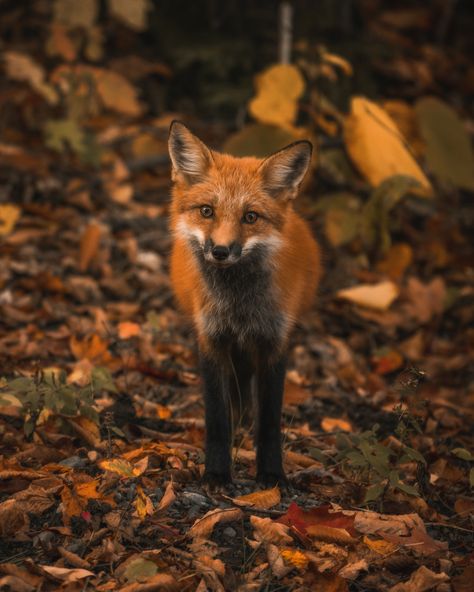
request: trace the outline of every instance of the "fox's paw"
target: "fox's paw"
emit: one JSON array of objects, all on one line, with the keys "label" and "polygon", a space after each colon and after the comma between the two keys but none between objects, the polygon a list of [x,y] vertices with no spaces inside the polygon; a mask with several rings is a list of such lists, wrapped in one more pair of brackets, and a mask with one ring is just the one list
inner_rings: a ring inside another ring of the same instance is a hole
[{"label": "fox's paw", "polygon": [[211,492],[216,492],[225,491],[228,487],[232,486],[232,477],[230,473],[219,473],[211,472],[206,471],[202,478],[202,483],[205,489]]},{"label": "fox's paw", "polygon": [[265,488],[270,488],[278,486],[283,490],[287,491],[286,490],[290,489],[290,484],[284,472],[283,471],[275,473],[275,472],[260,471],[257,475],[256,479],[259,484]]}]

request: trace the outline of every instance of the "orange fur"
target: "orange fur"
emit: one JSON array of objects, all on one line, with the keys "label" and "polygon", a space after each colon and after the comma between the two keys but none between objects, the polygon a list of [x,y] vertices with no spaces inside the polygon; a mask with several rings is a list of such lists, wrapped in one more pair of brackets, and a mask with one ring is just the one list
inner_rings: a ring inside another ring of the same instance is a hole
[{"label": "orange fur", "polygon": [[[175,168],[170,217],[170,226],[174,237],[171,260],[171,278],[174,291],[180,307],[192,321],[198,337],[200,347],[205,350],[211,347],[202,322],[202,315],[211,310],[214,296],[211,289],[206,283],[186,235],[190,231],[204,240],[210,238],[217,244],[228,244],[233,241],[238,241],[245,247],[247,241],[263,241],[271,247],[267,263],[272,271],[272,281],[275,288],[277,306],[287,320],[285,330],[281,340],[281,351],[286,347],[289,334],[297,318],[312,304],[320,275],[320,255],[318,245],[312,236],[308,224],[293,211],[292,191],[283,191],[276,197],[269,192],[263,160],[251,157],[240,158],[209,151],[203,144],[198,146],[198,150],[204,151],[203,162],[199,163],[205,172],[191,182]],[[242,224],[243,213],[250,210],[261,214],[255,224]],[[211,219],[203,218],[198,207],[205,204],[212,206],[217,214]]]}]

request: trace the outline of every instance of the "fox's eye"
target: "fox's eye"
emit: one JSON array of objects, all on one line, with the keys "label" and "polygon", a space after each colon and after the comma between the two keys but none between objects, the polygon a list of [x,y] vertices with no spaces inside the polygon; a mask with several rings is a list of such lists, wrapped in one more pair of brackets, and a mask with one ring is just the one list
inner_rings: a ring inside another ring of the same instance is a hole
[{"label": "fox's eye", "polygon": [[257,221],[258,217],[258,215],[256,212],[250,211],[244,215],[244,219],[245,223],[249,224],[253,224]]},{"label": "fox's eye", "polygon": [[214,212],[213,213],[213,208],[210,206],[205,205],[200,207],[200,212],[203,217],[208,218],[212,217]]}]

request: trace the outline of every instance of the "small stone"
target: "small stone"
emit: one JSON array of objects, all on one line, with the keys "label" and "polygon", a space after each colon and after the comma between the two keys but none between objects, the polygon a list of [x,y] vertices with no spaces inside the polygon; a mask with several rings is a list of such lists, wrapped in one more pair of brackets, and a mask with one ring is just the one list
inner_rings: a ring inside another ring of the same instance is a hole
[{"label": "small stone", "polygon": [[184,491],[183,493],[182,491],[182,497],[184,497],[186,501],[188,501],[194,504],[196,504],[200,506],[208,506],[209,502],[207,498],[206,497],[202,495],[197,493]]},{"label": "small stone", "polygon": [[80,456],[72,456],[70,457],[62,460],[58,463],[61,465],[73,468],[78,468],[83,467],[87,465],[87,460],[79,457]]},{"label": "small stone", "polygon": [[226,527],[223,531],[223,534],[228,537],[231,538],[235,537],[237,533],[236,532],[234,528],[230,527]]}]

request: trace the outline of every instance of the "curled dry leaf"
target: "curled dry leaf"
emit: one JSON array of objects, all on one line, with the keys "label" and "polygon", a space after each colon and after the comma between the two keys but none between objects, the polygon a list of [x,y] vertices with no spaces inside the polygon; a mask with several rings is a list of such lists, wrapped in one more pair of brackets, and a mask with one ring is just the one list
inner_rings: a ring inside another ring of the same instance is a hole
[{"label": "curled dry leaf", "polygon": [[427,592],[433,589],[440,584],[449,581],[448,575],[444,573],[437,574],[424,566],[422,566],[414,572],[408,581],[399,583],[390,588],[389,592]]},{"label": "curled dry leaf", "polygon": [[344,528],[336,528],[329,526],[316,524],[307,526],[306,530],[306,534],[313,538],[333,543],[342,544],[355,544],[358,542],[356,538],[353,538]]},{"label": "curled dry leaf", "polygon": [[399,294],[399,290],[396,284],[390,281],[384,281],[377,284],[364,284],[341,290],[336,293],[338,297],[349,301],[358,305],[381,311],[387,310]]},{"label": "curled dry leaf", "polygon": [[35,62],[32,58],[27,55],[13,51],[8,51],[4,53],[6,74],[9,78],[20,81],[28,82],[31,87],[42,96],[48,102],[53,105],[58,102],[58,96],[54,88],[45,81],[45,73],[42,67]]},{"label": "curled dry leaf", "polygon": [[366,559],[360,559],[359,561],[353,562],[348,563],[346,566],[339,570],[338,575],[346,579],[353,580],[357,578],[361,571],[368,571],[368,565]]},{"label": "curled dry leaf", "polygon": [[344,135],[346,147],[351,158],[359,170],[373,186],[377,186],[386,179],[395,175],[405,175],[416,179],[420,184],[425,195],[432,194],[432,189],[429,181],[407,147],[406,142],[396,124],[386,112],[376,104],[363,97],[353,97],[351,104],[351,113],[346,119]]},{"label": "curled dry leaf", "polygon": [[189,535],[194,538],[201,537],[205,538],[210,536],[215,525],[219,523],[234,521],[239,520],[243,517],[242,511],[237,508],[222,509],[218,508],[208,512],[200,519],[196,520],[189,531]]},{"label": "curled dry leaf", "polygon": [[167,484],[165,492],[158,505],[157,510],[162,511],[168,508],[176,499],[176,495],[174,490],[174,486],[172,480]]},{"label": "curled dry leaf", "polygon": [[268,544],[266,548],[268,562],[273,574],[279,579],[285,576],[293,569],[293,565],[286,565],[278,547],[273,544]]},{"label": "curled dry leaf", "polygon": [[269,509],[280,503],[281,497],[280,491],[278,487],[273,487],[275,488],[268,489],[237,497],[231,500],[238,506],[248,506],[260,509]]},{"label": "curled dry leaf", "polygon": [[80,568],[73,568],[71,569],[53,566],[39,565],[40,569],[49,575],[59,579],[66,583],[72,583],[82,579],[95,576],[95,574],[88,570]]},{"label": "curled dry leaf", "polygon": [[262,542],[279,544],[284,543],[288,544],[293,542],[292,538],[289,534],[289,528],[287,525],[276,522],[269,518],[262,518],[255,516],[251,516],[250,519],[251,524],[254,529],[254,535],[256,540]]},{"label": "curled dry leaf", "polygon": [[137,496],[134,502],[135,511],[134,515],[139,517],[143,521],[147,516],[153,514],[154,510],[153,504],[149,496],[146,495],[142,487],[139,484],[137,487]]}]

